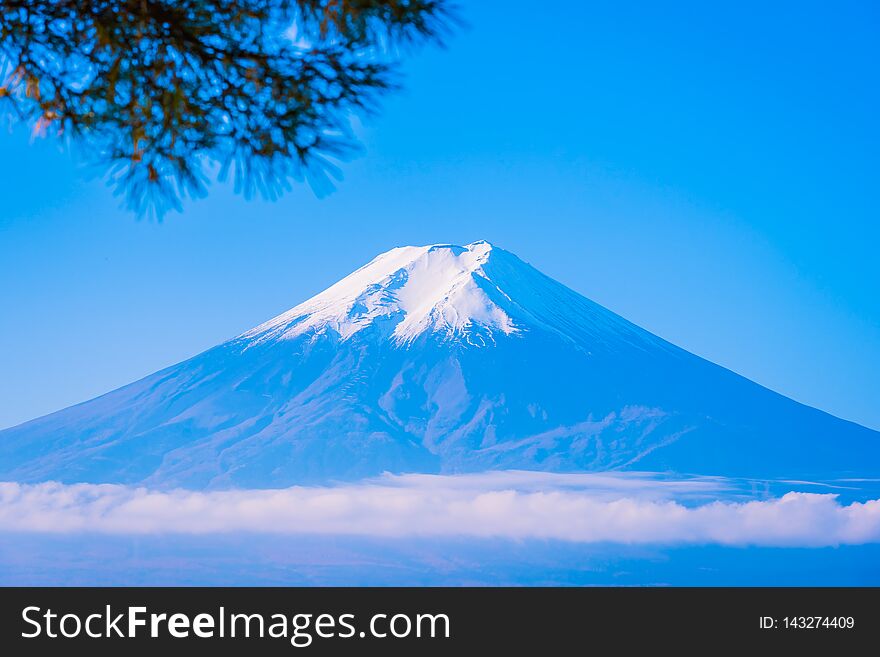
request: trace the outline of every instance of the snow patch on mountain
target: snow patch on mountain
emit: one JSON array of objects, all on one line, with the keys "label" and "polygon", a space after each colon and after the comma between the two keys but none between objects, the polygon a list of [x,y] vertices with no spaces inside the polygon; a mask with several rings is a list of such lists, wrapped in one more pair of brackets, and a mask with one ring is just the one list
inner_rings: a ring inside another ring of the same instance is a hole
[{"label": "snow patch on mountain", "polygon": [[410,343],[425,332],[448,337],[467,335],[483,329],[489,337],[496,331],[510,336],[520,330],[509,312],[491,298],[483,287],[487,285],[498,289],[484,269],[493,251],[493,245],[481,240],[462,247],[450,245],[410,246],[395,248],[381,255],[311,299],[243,334],[240,338],[258,343],[270,340],[291,339],[310,333],[321,334],[329,330],[345,341],[369,326],[386,320],[391,328],[391,338],[398,344]]}]

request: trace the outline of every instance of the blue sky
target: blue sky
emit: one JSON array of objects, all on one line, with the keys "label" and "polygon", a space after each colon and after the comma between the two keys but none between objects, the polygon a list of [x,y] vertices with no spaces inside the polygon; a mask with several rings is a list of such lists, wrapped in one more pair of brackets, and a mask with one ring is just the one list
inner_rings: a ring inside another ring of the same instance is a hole
[{"label": "blue sky", "polygon": [[426,49],[407,62],[406,90],[386,100],[382,113],[357,127],[366,153],[344,167],[346,178],[336,193],[320,200],[302,186],[278,202],[246,201],[215,184],[209,197],[157,222],[139,221],[119,207],[119,200],[49,139],[32,143],[26,130],[0,134],[0,400],[0,428],[100,394],[205,349],[294,305],[393,245],[488,240],[509,249],[553,277],[661,336],[791,397],[875,428],[880,428],[880,215],[879,209],[880,11],[874,3],[738,3],[725,7],[690,4],[482,1],[461,2],[467,27],[450,41],[448,50]]}]

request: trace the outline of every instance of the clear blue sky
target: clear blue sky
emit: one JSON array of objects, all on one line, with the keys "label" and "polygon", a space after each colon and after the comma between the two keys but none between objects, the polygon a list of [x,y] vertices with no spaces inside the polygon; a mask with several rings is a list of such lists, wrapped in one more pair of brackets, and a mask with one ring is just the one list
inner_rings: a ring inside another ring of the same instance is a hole
[{"label": "clear blue sky", "polygon": [[242,200],[216,184],[210,196],[157,223],[133,219],[100,181],[86,178],[74,159],[45,139],[32,145],[26,132],[0,133],[0,426],[8,426],[110,390],[198,352],[294,305],[392,245],[489,240],[514,252],[560,281],[671,341],[800,401],[880,429],[880,121],[880,11],[874,2],[713,3],[527,2],[477,0],[461,3],[469,26],[443,49],[425,50],[408,62],[406,90],[386,101],[382,114],[358,128],[367,152],[345,167],[346,179],[335,194],[319,201],[304,187],[274,203]]}]

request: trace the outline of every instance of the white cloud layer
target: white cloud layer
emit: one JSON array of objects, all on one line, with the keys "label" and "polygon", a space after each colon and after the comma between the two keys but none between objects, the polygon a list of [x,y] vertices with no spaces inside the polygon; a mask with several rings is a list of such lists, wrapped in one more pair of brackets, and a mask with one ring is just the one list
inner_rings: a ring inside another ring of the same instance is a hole
[{"label": "white cloud layer", "polygon": [[841,505],[836,495],[790,492],[778,498],[746,501],[706,499],[725,490],[724,480],[701,478],[679,481],[650,479],[643,475],[559,475],[509,472],[467,476],[408,475],[332,487],[295,487],[281,490],[193,491],[155,491],[116,485],[0,483],[0,531],[55,533],[91,532],[121,534],[253,532],[283,534],[327,534],[392,537],[453,536],[554,539],[577,542],[597,542],[787,546],[822,546],[880,542],[880,499]]}]

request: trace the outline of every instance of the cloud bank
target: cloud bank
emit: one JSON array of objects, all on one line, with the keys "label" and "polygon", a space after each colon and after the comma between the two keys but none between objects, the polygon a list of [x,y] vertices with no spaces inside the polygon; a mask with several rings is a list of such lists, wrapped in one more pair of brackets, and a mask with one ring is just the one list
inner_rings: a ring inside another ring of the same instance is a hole
[{"label": "cloud bank", "polygon": [[725,488],[721,480],[657,481],[638,476],[606,475],[552,475],[537,473],[490,473],[472,476],[411,475],[331,487],[295,487],[281,490],[187,491],[158,491],[117,485],[0,483],[0,532],[147,534],[202,534],[241,532],[399,537],[428,536],[558,540],[589,543],[610,542],[633,544],[704,544],[812,547],[880,542],[880,499],[841,505],[836,495],[794,492],[766,500],[707,500]]}]

